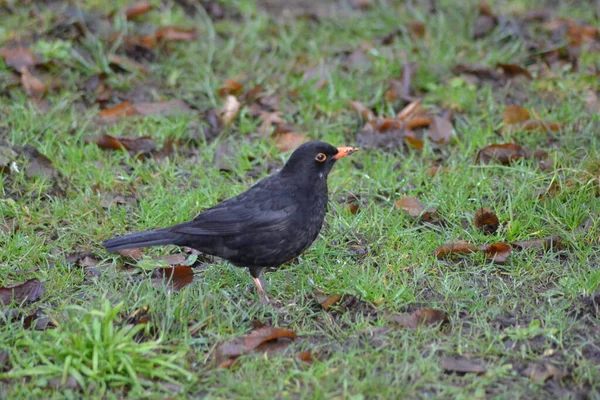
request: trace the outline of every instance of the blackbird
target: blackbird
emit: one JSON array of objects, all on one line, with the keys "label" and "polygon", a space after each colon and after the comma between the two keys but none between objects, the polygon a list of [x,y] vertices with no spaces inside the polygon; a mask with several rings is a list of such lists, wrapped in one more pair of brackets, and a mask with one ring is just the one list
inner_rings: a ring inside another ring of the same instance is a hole
[{"label": "blackbird", "polygon": [[313,243],[321,229],[326,212],[328,199],[327,176],[337,160],[359,150],[354,147],[335,147],[327,143],[315,141],[303,144],[295,150],[280,172],[263,179],[246,191],[203,212],[193,220],[165,228],[145,231],[113,238],[102,242],[108,251],[113,252],[125,249],[162,245],[174,245],[191,247],[204,253],[220,257],[227,260],[236,266],[248,268],[262,301],[268,302],[259,278],[261,270],[266,267],[277,267],[299,255]]}]

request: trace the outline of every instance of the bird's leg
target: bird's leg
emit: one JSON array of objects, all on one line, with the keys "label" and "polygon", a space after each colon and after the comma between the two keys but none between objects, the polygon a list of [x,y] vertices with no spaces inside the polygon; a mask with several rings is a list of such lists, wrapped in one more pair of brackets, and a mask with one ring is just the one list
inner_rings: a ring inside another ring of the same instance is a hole
[{"label": "bird's leg", "polygon": [[267,304],[269,303],[269,299],[266,295],[259,277],[259,276],[262,269],[263,268],[249,267],[249,271],[251,275],[257,289],[260,298],[262,303]]},{"label": "bird's leg", "polygon": [[269,302],[269,300],[265,293],[260,280],[258,277],[254,277],[252,278],[257,288],[258,293],[260,298],[261,298],[261,302],[268,304]]}]

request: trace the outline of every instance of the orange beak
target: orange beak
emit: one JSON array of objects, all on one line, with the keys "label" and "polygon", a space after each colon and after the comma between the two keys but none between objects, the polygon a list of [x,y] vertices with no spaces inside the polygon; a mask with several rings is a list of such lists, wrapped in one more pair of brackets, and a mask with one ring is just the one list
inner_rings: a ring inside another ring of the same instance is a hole
[{"label": "orange beak", "polygon": [[335,159],[339,159],[347,156],[350,155],[359,150],[359,148],[355,147],[351,147],[346,146],[342,147],[337,147],[338,153],[334,156],[332,157]]}]

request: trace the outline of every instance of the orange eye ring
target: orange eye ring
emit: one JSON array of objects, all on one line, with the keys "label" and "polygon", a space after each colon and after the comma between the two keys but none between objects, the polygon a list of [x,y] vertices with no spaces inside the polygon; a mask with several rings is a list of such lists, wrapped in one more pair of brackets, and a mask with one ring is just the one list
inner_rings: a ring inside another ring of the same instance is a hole
[{"label": "orange eye ring", "polygon": [[324,162],[327,158],[326,154],[322,153],[319,153],[315,158],[316,161],[320,162]]}]

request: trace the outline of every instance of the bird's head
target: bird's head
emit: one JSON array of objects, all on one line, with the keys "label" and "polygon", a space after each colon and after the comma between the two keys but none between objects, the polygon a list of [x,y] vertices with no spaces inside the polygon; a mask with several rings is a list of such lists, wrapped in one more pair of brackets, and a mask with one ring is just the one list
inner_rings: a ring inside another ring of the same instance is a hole
[{"label": "bird's head", "polygon": [[292,174],[305,177],[312,180],[321,179],[326,179],[336,161],[357,151],[357,147],[341,147],[337,148],[327,143],[323,142],[314,141],[303,144],[295,150],[281,171],[283,175]]}]

